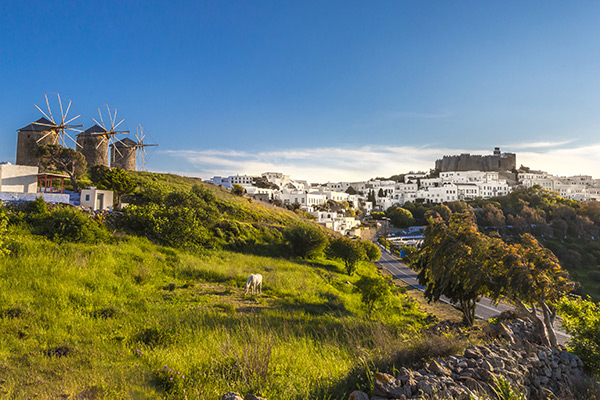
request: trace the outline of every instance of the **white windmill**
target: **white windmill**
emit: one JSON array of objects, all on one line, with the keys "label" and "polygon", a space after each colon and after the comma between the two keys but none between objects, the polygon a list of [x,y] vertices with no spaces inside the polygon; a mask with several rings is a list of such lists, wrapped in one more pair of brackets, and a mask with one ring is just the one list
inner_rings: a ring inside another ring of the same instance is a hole
[{"label": "white windmill", "polygon": [[61,145],[67,147],[66,139],[69,139],[78,145],[75,139],[69,135],[68,131],[82,132],[79,128],[84,126],[70,123],[81,116],[79,115],[67,120],[72,101],[70,99],[65,113],[59,93],[57,94],[58,101],[61,113],[60,123],[55,121],[50,105],[47,94],[45,94],[45,98],[48,110],[48,115],[36,104],[33,105],[43,114],[46,119],[40,119],[33,124],[44,127],[44,134],[36,140],[37,145],[41,142],[49,142],[45,140],[48,136],[53,135],[50,144]]},{"label": "white windmill", "polygon": [[147,160],[149,156],[146,150],[146,147],[157,147],[159,144],[152,144],[144,143],[144,139],[146,136],[144,132],[144,128],[140,123],[136,128],[136,148],[138,157],[137,158],[137,170],[144,170],[145,165]]}]

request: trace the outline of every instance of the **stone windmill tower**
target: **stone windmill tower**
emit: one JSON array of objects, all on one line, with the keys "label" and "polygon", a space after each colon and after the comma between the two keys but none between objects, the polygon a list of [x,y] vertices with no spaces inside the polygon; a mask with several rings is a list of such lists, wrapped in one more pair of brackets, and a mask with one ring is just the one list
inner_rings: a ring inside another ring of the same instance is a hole
[{"label": "stone windmill tower", "polygon": [[[82,147],[82,152],[86,158],[89,167],[96,165],[101,165],[108,166],[108,147],[111,147],[111,166],[113,166],[115,156],[112,155],[114,153],[113,146],[121,140],[116,139],[116,135],[130,133],[126,130],[117,131],[117,129],[126,119],[122,119],[120,122],[116,123],[117,115],[117,109],[115,108],[114,113],[111,113],[109,106],[106,105],[110,124],[108,125],[104,122],[100,108],[98,108],[100,122],[92,118],[96,124],[77,137]],[[119,156],[123,154],[118,151]]]},{"label": "stone windmill tower", "polygon": [[66,146],[67,138],[75,142],[75,140],[69,135],[68,130],[81,132],[78,128],[83,126],[81,125],[69,124],[80,116],[78,115],[68,120],[66,119],[71,106],[70,100],[66,112],[64,112],[60,96],[57,92],[58,101],[61,113],[61,120],[57,123],[53,116],[49,103],[47,95],[45,97],[48,110],[48,115],[37,105],[34,106],[45,116],[36,121],[18,130],[16,161],[17,165],[23,165],[38,166],[38,159],[36,155],[38,147],[53,144]]},{"label": "stone windmill tower", "polygon": [[136,171],[136,155],[138,146],[136,142],[128,138],[124,139],[118,140],[110,145],[111,151],[111,167],[118,167],[130,171]]},{"label": "stone windmill tower", "polygon": [[97,124],[77,135],[77,142],[79,146],[79,150],[84,156],[87,162],[88,168],[98,165],[109,166],[108,153],[108,140],[106,140],[107,130]]}]

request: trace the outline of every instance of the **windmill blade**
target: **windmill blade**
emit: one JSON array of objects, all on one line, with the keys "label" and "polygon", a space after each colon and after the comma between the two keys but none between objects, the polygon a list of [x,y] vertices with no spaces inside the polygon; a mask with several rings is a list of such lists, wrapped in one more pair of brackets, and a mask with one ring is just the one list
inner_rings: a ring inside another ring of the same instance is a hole
[{"label": "windmill blade", "polygon": [[102,122],[101,126],[106,130],[107,130],[103,121],[103,119],[100,111],[100,107],[98,107],[98,108],[100,119]]},{"label": "windmill blade", "polygon": [[[77,115],[77,116],[72,118],[63,124],[65,125],[71,122],[81,116],[82,115]],[[66,117],[66,114],[65,115]]]},{"label": "windmill blade", "polygon": [[63,125],[64,124],[65,116],[63,112],[63,109],[61,99],[59,93],[57,93],[57,95],[59,103],[61,114],[61,125]]},{"label": "windmill blade", "polygon": [[[77,132],[82,133],[85,131],[78,129],[77,129],[73,126],[66,126],[65,128],[69,130],[72,130]],[[80,125],[75,125],[78,126],[82,126]]]},{"label": "windmill blade", "polygon": [[114,116],[113,117],[112,126],[114,126],[114,129],[115,128],[117,127],[115,126],[114,125],[115,121],[116,121],[117,113],[117,108],[115,108]]},{"label": "windmill blade", "polygon": [[118,124],[113,127],[113,130],[117,128],[121,123],[125,121],[125,119],[122,119]]},{"label": "windmill blade", "polygon": [[114,127],[114,123],[113,123],[111,114],[110,109],[107,103],[106,106],[108,111],[109,117],[109,119],[111,123],[111,129],[112,131]]},{"label": "windmill blade", "polygon": [[65,113],[65,120],[67,116],[70,109],[70,107],[72,103],[72,102],[70,99],[69,102],[67,109]]},{"label": "windmill blade", "polygon": [[45,134],[45,135],[40,138],[36,140],[36,143],[38,143],[54,132],[52,131],[50,131]]},{"label": "windmill blade", "polygon": [[39,107],[35,104],[33,105],[43,114],[46,119],[51,120],[52,120],[45,112],[44,114],[44,110],[43,112],[40,107]]},{"label": "windmill blade", "polygon": [[[64,136],[68,137],[70,139],[77,145],[75,146],[84,147],[81,145],[72,137],[65,131],[63,131]],[[65,139],[63,137],[63,143],[66,147]]]},{"label": "windmill blade", "polygon": [[53,125],[41,123],[35,123],[36,125],[43,126],[51,127],[51,128],[55,129],[58,127],[55,125]]},{"label": "windmill blade", "polygon": [[106,141],[106,138],[103,136],[96,147],[97,150],[100,146],[101,145]]},{"label": "windmill blade", "polygon": [[48,99],[47,94],[45,94],[45,98],[49,113],[50,117],[50,120],[55,124],[57,123],[54,121],[52,113],[50,108]]},{"label": "windmill blade", "polygon": [[101,124],[93,118],[92,119],[97,125],[101,127],[106,131],[106,129],[103,124]]}]

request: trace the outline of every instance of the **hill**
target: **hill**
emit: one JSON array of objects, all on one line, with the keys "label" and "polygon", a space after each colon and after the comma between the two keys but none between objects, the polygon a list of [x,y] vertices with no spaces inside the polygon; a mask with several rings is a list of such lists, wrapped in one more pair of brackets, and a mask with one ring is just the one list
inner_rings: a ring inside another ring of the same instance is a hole
[{"label": "hill", "polygon": [[[385,306],[368,315],[354,284],[362,277],[377,276],[376,268],[369,262],[360,262],[356,273],[350,277],[341,263],[323,258],[307,261],[290,257],[280,233],[289,224],[309,222],[296,214],[237,197],[196,180],[168,175],[137,173],[132,175],[140,185],[123,214],[88,216],[75,209],[49,207],[41,201],[8,210],[9,227],[3,230],[4,210],[0,207],[0,246],[9,252],[0,258],[0,396],[8,398],[173,398],[196,398],[217,399],[228,390],[257,393],[271,399],[346,398],[350,390],[369,387],[369,368],[391,368],[398,352],[412,352],[414,361],[425,358],[419,332],[429,319],[412,300],[396,288]],[[263,295],[244,296],[243,286],[250,273],[261,273],[264,278]],[[432,347],[448,353],[457,348],[450,338],[439,338]],[[224,224],[239,228],[223,231]],[[197,233],[203,234],[201,242],[194,239]]]}]

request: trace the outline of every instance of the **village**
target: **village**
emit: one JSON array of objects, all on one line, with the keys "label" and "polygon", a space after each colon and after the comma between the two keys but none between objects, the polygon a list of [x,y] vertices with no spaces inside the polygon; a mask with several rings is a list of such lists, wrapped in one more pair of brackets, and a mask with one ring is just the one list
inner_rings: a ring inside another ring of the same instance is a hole
[{"label": "village", "polygon": [[[393,207],[402,207],[406,202],[434,204],[504,196],[520,185],[528,188],[538,185],[545,189],[558,192],[561,197],[578,201],[600,200],[600,180],[587,175],[561,177],[523,167],[517,169],[515,153],[502,153],[497,146],[491,155],[474,155],[466,154],[447,156],[437,160],[430,172],[411,172],[394,176],[394,179],[371,179],[366,181],[314,183],[299,179],[293,179],[281,172],[266,172],[258,176],[245,175],[215,176],[205,182],[233,191],[237,190],[247,197],[304,212],[324,227],[346,236],[360,237],[365,233],[360,229],[364,222],[370,220],[373,212],[384,212]],[[67,175],[39,171],[36,151],[41,146],[53,143],[66,146],[67,130],[77,130],[76,149],[84,155],[89,168],[98,165],[115,167],[135,171],[145,154],[145,147],[154,145],[144,144],[143,135],[136,135],[137,142],[128,138],[116,139],[116,135],[129,133],[116,130],[119,124],[108,108],[110,124],[97,123],[83,132],[65,123],[66,115],[62,115],[62,121],[57,123],[44,117],[18,130],[16,165],[6,162],[0,163],[0,202],[32,201],[40,195],[46,202],[70,204],[96,210],[112,210],[114,195],[111,191],[88,187],[78,192],[65,190]],[[383,234],[402,233],[390,225],[386,217],[376,224]],[[409,244],[413,243],[412,231],[406,235]]]},{"label": "village", "polygon": [[[384,212],[391,207],[402,207],[406,202],[427,203],[441,203],[498,197],[506,195],[519,185],[529,188],[538,185],[545,189],[558,192],[561,197],[578,201],[600,200],[600,179],[594,179],[588,175],[561,177],[523,167],[517,170],[515,153],[502,153],[497,146],[491,155],[486,156],[463,154],[456,156],[445,156],[435,162],[435,167],[429,172],[412,172],[397,176],[399,180],[370,179],[366,181],[346,182],[310,183],[305,180],[293,179],[281,172],[264,172],[260,176],[236,175],[224,177],[216,176],[206,181],[233,190],[236,185],[243,190],[244,194],[255,199],[299,209],[313,216],[318,223],[343,235],[360,236],[359,225],[374,212]],[[380,224],[388,224],[385,218]]]}]

